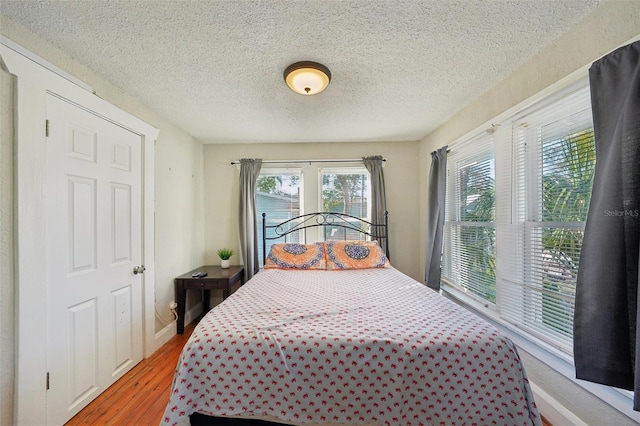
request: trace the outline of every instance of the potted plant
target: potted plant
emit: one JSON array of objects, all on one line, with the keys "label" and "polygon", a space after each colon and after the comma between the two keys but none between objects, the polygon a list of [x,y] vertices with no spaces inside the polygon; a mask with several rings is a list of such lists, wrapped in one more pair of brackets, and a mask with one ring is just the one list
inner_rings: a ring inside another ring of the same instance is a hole
[{"label": "potted plant", "polygon": [[230,258],[233,254],[233,250],[225,248],[221,248],[217,253],[221,260],[221,267],[224,268],[229,268],[230,266]]}]

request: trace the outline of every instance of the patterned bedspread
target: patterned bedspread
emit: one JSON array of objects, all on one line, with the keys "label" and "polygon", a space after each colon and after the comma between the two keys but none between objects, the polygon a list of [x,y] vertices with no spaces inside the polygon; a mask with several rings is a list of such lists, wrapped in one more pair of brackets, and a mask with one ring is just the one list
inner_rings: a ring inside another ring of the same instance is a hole
[{"label": "patterned bedspread", "polygon": [[488,323],[393,268],[339,271],[263,270],[201,320],[184,348],[176,370],[170,398],[162,424],[181,424],[194,412],[217,416],[269,416],[295,423],[320,423],[410,425],[540,425],[540,420],[526,376],[515,346]]}]

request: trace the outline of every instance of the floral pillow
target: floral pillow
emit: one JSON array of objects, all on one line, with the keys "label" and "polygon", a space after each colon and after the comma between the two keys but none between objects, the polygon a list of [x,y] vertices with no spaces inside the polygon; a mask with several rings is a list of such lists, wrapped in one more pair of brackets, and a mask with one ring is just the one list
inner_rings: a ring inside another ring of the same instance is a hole
[{"label": "floral pillow", "polygon": [[306,244],[292,243],[276,244],[272,245],[269,254],[266,258],[264,268],[267,269],[326,269],[326,265],[324,245],[321,241],[320,243]]},{"label": "floral pillow", "polygon": [[325,243],[327,262],[327,269],[331,270],[346,269],[386,268],[391,266],[388,260],[377,241],[331,241]]}]

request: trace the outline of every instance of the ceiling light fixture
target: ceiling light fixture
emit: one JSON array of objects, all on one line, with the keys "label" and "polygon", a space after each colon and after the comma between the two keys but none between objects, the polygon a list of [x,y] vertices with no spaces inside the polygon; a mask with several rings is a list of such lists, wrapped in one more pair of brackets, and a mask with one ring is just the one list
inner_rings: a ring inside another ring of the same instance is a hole
[{"label": "ceiling light fixture", "polygon": [[295,92],[304,95],[313,95],[321,92],[329,85],[331,78],[331,73],[327,67],[319,63],[308,61],[302,61],[289,65],[284,72],[284,79],[289,88]]}]

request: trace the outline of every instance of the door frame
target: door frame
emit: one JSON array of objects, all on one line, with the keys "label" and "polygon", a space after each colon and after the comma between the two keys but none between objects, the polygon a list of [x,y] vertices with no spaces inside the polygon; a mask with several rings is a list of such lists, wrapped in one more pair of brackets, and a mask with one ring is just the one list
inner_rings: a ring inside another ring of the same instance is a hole
[{"label": "door frame", "polygon": [[45,131],[47,93],[53,94],[120,125],[141,136],[142,140],[142,256],[146,269],[143,279],[143,359],[158,349],[155,327],[154,199],[154,145],[160,130],[103,100],[88,90],[86,85],[73,83],[68,74],[53,72],[58,68],[41,59],[39,64],[24,55],[11,47],[0,43],[0,59],[10,73],[16,76],[14,105],[15,121],[15,185],[14,189],[15,207],[15,287],[16,291],[15,316],[16,320],[14,418],[15,424],[46,424],[46,344],[47,301],[46,296],[46,245],[42,241],[46,234],[46,206],[44,193],[46,189],[46,151],[43,145],[47,143]]}]

